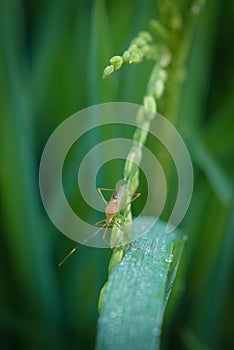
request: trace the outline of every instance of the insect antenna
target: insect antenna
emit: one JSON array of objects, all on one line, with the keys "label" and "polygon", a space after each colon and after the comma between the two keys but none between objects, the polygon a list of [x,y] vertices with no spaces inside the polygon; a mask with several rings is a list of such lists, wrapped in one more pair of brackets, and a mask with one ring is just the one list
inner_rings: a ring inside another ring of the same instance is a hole
[{"label": "insect antenna", "polygon": [[[65,262],[77,249],[79,245],[78,245],[74,247],[64,258],[58,265],[58,267],[61,267]],[[99,229],[94,232],[91,236],[84,240],[86,241],[83,242],[86,242],[94,236],[99,232],[106,226],[106,222],[99,228]],[[98,221],[97,225],[99,223]],[[106,219],[104,220],[106,221]],[[101,221],[103,221],[102,219]]]},{"label": "insect antenna", "polygon": [[75,253],[76,249],[77,251],[78,245],[74,247],[64,258],[58,265],[58,267],[61,267],[68,258],[74,253]]}]

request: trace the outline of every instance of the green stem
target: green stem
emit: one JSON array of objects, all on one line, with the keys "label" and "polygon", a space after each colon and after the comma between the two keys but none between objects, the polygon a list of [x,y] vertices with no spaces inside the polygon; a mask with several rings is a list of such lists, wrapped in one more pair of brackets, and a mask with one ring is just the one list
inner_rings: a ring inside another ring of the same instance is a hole
[{"label": "green stem", "polygon": [[[134,195],[138,187],[139,183],[139,166],[142,159],[142,148],[146,141],[152,120],[156,114],[157,104],[161,99],[166,89],[166,95],[162,102],[164,108],[162,108],[163,112],[172,122],[176,121],[178,106],[180,98],[181,85],[184,79],[184,70],[185,62],[187,58],[192,34],[195,21],[199,12],[200,8],[204,1],[200,0],[195,0],[186,15],[183,28],[171,28],[171,35],[170,42],[160,45],[157,54],[157,59],[150,75],[146,90],[146,94],[143,99],[144,108],[140,107],[136,117],[137,128],[133,135],[133,139],[134,143],[130,149],[124,167],[124,179],[129,180]],[[126,246],[113,248],[113,254],[109,266],[109,273],[121,261],[126,251]],[[123,57],[119,56],[115,56],[110,60],[112,70],[107,75],[106,69],[104,72],[104,78],[121,67],[124,61],[124,54]],[[131,226],[132,218],[131,207],[127,214],[127,220]],[[142,49],[136,47],[134,52],[143,57]],[[166,167],[170,178],[171,170],[170,165],[167,161]],[[106,284],[101,293],[101,300],[106,286]],[[170,64],[167,71],[164,69]],[[165,90],[165,82],[168,82]],[[130,62],[130,58],[128,58],[127,62]],[[158,34],[158,25],[156,30]]]},{"label": "green stem", "polygon": [[177,124],[179,103],[181,99],[181,91],[182,85],[186,76],[186,63],[190,48],[195,24],[202,7],[206,2],[202,0],[194,0],[189,10],[186,15],[184,23],[183,30],[177,33],[174,33],[174,38],[172,48],[172,56],[173,58],[170,66],[168,69],[168,78],[166,88],[166,93],[163,99],[161,108],[164,115],[175,125]]}]

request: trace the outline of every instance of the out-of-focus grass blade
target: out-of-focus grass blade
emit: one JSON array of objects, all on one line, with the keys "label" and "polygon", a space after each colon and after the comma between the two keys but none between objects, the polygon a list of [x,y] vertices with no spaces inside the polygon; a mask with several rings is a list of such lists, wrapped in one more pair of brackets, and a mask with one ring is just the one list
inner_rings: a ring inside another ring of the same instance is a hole
[{"label": "out-of-focus grass blade", "polygon": [[232,194],[232,186],[231,182],[220,165],[204,146],[201,140],[197,139],[192,141],[192,146],[191,151],[194,158],[199,167],[203,170],[207,177],[214,191],[219,198],[224,204],[230,202]]},{"label": "out-of-focus grass blade", "polygon": [[111,101],[114,97],[113,95],[114,91],[113,80],[102,81],[102,72],[108,59],[110,58],[111,52],[111,39],[109,23],[105,5],[105,1],[101,0],[97,0],[93,2],[91,17],[91,22],[89,47],[88,58],[87,63],[88,61],[87,73],[89,93],[89,103],[92,104]]},{"label": "out-of-focus grass blade", "polygon": [[136,230],[143,231],[145,226],[152,222],[153,225],[149,231],[141,238],[134,243],[138,249],[129,249],[121,262],[112,272],[109,279],[107,288],[104,295],[102,309],[98,323],[97,350],[118,349],[159,349],[161,331],[164,313],[178,266],[184,243],[184,238],[180,232],[176,230],[171,234],[165,234],[166,223],[158,221],[154,224],[154,218],[150,217],[137,218]]},{"label": "out-of-focus grass blade", "polygon": [[233,83],[233,87],[228,91],[228,95],[219,109],[215,111],[214,115],[210,117],[211,121],[207,130],[206,131],[206,143],[212,151],[215,154],[223,160],[229,160],[233,159],[234,147],[234,141],[233,143],[234,135],[234,130],[232,126],[233,120],[233,114],[232,112],[234,108],[234,101],[233,97],[234,93],[234,81]]},{"label": "out-of-focus grass blade", "polygon": [[191,273],[193,277],[193,294],[194,302],[193,311],[191,311],[191,323],[196,336],[211,349],[216,348],[215,345],[219,337],[223,319],[224,305],[228,295],[228,290],[231,286],[233,270],[233,257],[234,241],[233,237],[234,219],[234,206],[232,202],[232,208],[220,208],[220,203],[214,197],[211,207],[204,213],[205,218],[201,220],[204,221],[202,233],[205,236],[200,245],[199,261],[194,258],[197,262],[197,266],[193,266]]},{"label": "out-of-focus grass blade", "polygon": [[25,304],[20,306],[28,313],[40,316],[51,323],[51,329],[56,325],[58,313],[57,294],[57,287],[49,259],[49,238],[45,234],[43,222],[40,212],[37,193],[38,184],[35,178],[35,160],[33,155],[34,147],[32,140],[32,131],[30,122],[32,116],[31,101],[28,83],[28,71],[25,57],[22,53],[22,38],[17,36],[18,31],[22,33],[22,28],[15,28],[14,23],[20,24],[22,20],[16,17],[21,15],[21,11],[18,12],[16,2],[7,2],[2,7],[2,19],[0,29],[1,41],[1,59],[5,68],[3,76],[5,89],[2,93],[4,97],[2,105],[4,112],[1,124],[1,157],[2,179],[4,184],[1,188],[4,211],[3,215],[7,233],[6,240],[10,248],[10,256],[17,278],[17,284],[25,298]]}]

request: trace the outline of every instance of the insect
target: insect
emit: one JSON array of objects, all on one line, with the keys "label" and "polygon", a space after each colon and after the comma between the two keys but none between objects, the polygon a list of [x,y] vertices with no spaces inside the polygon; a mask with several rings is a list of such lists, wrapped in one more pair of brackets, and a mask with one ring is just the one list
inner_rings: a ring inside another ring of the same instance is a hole
[{"label": "insect", "polygon": [[[95,226],[99,226],[101,227],[88,238],[85,240],[88,241],[92,237],[96,235],[99,231],[105,228],[102,238],[112,249],[114,246],[123,245],[131,242],[129,237],[131,229],[131,212],[130,207],[131,203],[137,199],[141,194],[141,193],[132,194],[131,185],[129,181],[121,179],[116,185],[116,189],[98,188],[97,190],[99,194],[106,206],[105,211],[106,218],[96,223]],[[109,202],[105,199],[103,195],[102,191],[112,191],[113,193],[111,197]],[[110,242],[106,240],[107,228],[113,228],[112,233],[110,238]],[[123,237],[118,237],[118,235],[121,236]]]},{"label": "insect", "polygon": [[[105,211],[106,218],[103,219],[94,224],[96,226],[100,226],[91,236],[87,238],[84,242],[86,242],[99,233],[104,228],[104,232],[102,238],[104,242],[112,248],[116,246],[131,244],[130,240],[131,224],[132,221],[130,204],[134,201],[142,194],[140,193],[132,194],[131,185],[129,181],[122,179],[116,184],[116,189],[100,188],[97,189],[98,193],[106,206]],[[70,251],[70,253],[57,265],[60,266],[76,251],[78,245]],[[109,201],[106,200],[102,192],[104,191],[112,191],[113,193]],[[108,228],[112,228],[110,240],[108,242],[106,238]]]}]

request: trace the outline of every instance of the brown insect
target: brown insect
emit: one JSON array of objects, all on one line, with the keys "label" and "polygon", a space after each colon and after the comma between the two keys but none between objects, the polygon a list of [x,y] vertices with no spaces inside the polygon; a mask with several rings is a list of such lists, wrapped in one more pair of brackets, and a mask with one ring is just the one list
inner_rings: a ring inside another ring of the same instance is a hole
[{"label": "brown insect", "polygon": [[[102,199],[106,206],[105,211],[106,218],[103,219],[94,224],[101,227],[83,242],[86,242],[99,233],[103,229],[105,229],[102,238],[104,242],[112,248],[117,245],[119,246],[127,244],[131,244],[130,239],[130,233],[131,229],[129,223],[130,204],[138,198],[142,193],[136,193],[132,196],[131,190],[131,186],[128,180],[121,180],[116,184],[116,189],[100,188],[97,189],[98,193]],[[70,253],[57,265],[60,266],[77,250],[78,245],[70,251]],[[110,202],[106,201],[102,191],[112,191],[113,193],[109,201]],[[108,227],[113,229],[110,238],[110,242],[106,240],[106,236]]]}]

